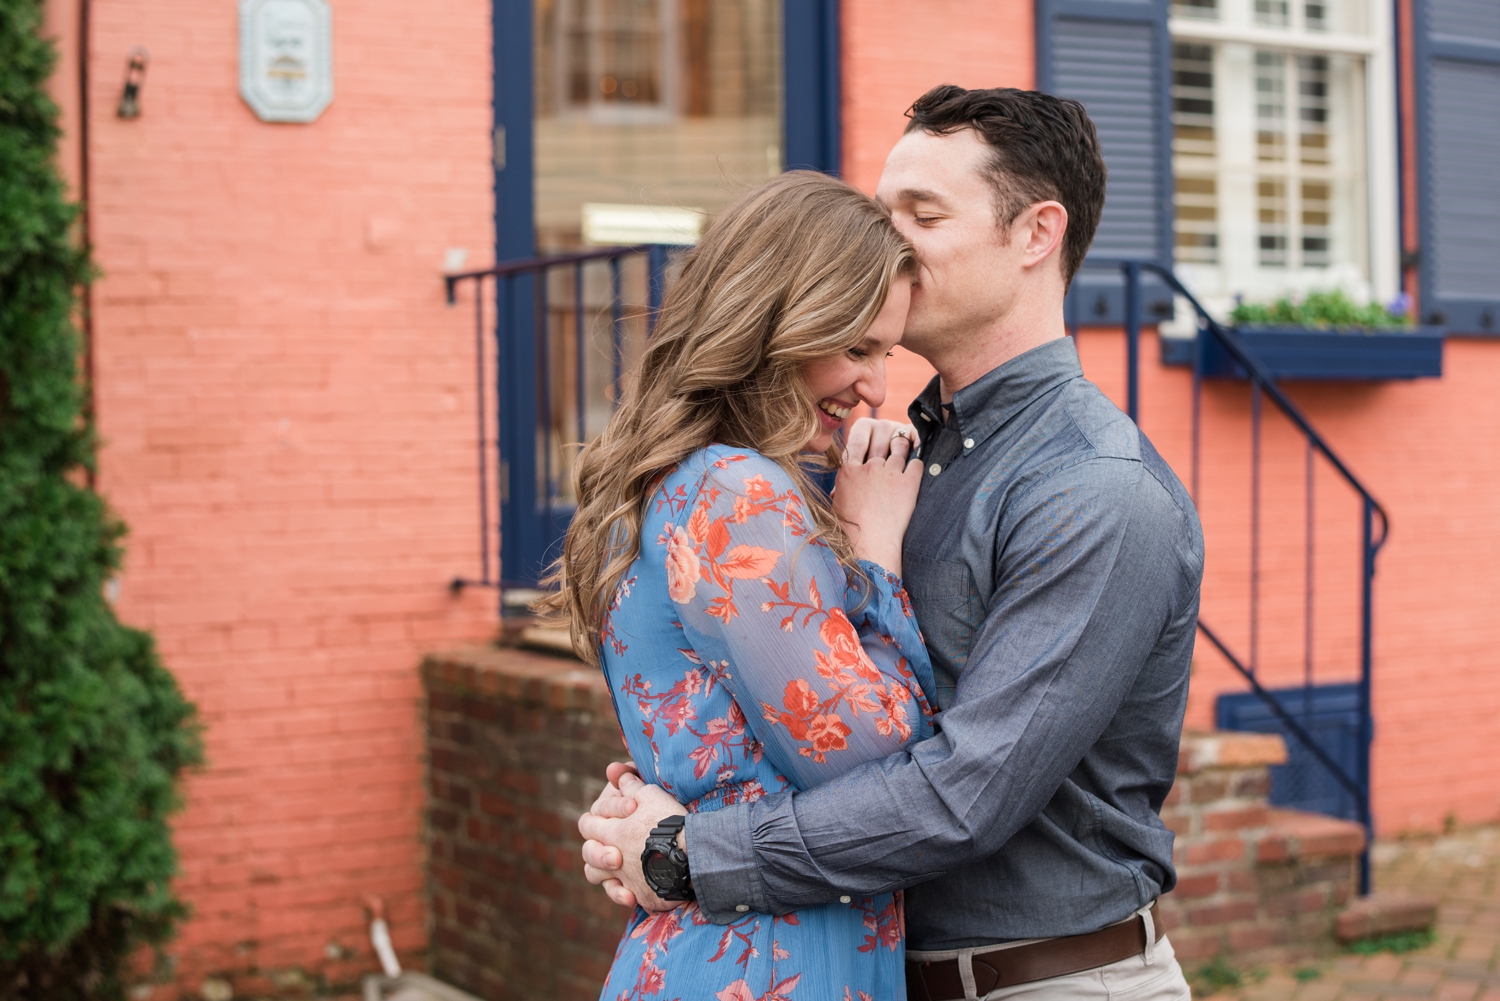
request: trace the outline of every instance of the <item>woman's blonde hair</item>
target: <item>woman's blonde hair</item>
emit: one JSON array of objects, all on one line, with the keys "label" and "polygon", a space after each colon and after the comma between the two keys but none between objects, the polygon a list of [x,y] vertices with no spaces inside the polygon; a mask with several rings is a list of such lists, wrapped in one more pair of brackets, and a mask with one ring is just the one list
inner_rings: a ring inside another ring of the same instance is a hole
[{"label": "woman's blonde hair", "polygon": [[[697,246],[685,255],[680,275],[667,293],[632,384],[602,434],[584,448],[573,468],[579,505],[547,582],[559,588],[542,603],[543,611],[566,613],[575,651],[597,666],[600,633],[616,586],[639,553],[647,499],[663,475],[692,453],[713,443],[755,450],[780,464],[807,498],[820,497],[803,467],[837,465],[837,450],[810,460],[802,451],[820,430],[818,411],[803,377],[804,364],[857,347],[884,304],[893,280],[915,273],[915,255],[877,202],[842,181],[811,171],[791,171],[747,193],[717,215]],[[817,534],[847,566],[857,570],[850,545],[826,503],[808,503]]]}]

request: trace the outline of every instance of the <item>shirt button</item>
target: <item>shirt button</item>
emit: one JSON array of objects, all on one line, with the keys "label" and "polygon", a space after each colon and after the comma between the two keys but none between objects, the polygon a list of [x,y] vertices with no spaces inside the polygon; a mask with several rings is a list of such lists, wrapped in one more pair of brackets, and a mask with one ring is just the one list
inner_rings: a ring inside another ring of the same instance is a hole
[{"label": "shirt button", "polygon": [[741,905],[736,905],[735,910],[741,913],[748,912],[750,908],[745,904],[739,904]]},{"label": "shirt button", "polygon": [[970,438],[964,440],[964,447],[967,449],[972,449],[975,444],[974,439]]},{"label": "shirt button", "polygon": [[937,463],[932,463],[928,469],[929,474],[934,477],[940,474],[941,470],[941,466]]},{"label": "shirt button", "polygon": [[841,895],[839,898],[839,902],[843,904],[849,904],[851,901],[851,897],[848,895]]}]

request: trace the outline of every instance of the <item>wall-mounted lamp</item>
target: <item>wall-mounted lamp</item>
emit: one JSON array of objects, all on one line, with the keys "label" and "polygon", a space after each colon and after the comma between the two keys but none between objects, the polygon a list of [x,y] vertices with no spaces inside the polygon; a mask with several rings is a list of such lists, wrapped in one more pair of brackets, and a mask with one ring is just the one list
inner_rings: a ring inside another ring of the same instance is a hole
[{"label": "wall-mounted lamp", "polygon": [[130,50],[123,92],[117,110],[117,117],[124,119],[134,119],[140,116],[139,92],[144,80],[149,59],[149,52],[144,47],[136,46]]}]

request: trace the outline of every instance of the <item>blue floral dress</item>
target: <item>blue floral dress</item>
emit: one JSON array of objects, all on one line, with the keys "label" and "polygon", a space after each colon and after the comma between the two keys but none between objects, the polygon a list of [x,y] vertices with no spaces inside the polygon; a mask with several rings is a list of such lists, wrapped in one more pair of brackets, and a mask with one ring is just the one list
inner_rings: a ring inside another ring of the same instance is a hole
[{"label": "blue floral dress", "polygon": [[[752,451],[715,445],[693,454],[662,480],[648,504],[640,555],[613,595],[602,641],[603,662],[626,742],[644,778],[669,790],[693,812],[713,810],[789,788],[804,789],[931,735],[932,671],[900,579],[873,564],[864,564],[871,586],[853,586],[827,546],[811,538],[806,504],[781,466]],[[889,894],[799,910],[782,916],[748,913],[727,926],[712,924],[692,905],[654,916],[637,909],[618,947],[602,1001],[830,1001],[905,998],[901,895]]]}]

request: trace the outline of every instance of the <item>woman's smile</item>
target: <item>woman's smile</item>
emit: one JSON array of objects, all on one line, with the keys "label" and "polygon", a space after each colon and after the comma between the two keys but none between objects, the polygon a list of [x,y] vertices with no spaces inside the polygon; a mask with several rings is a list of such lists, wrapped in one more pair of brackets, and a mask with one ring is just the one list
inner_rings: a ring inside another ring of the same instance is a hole
[{"label": "woman's smile", "polygon": [[847,402],[832,398],[826,398],[818,401],[819,415],[822,425],[829,430],[837,430],[850,415],[858,402]]}]

